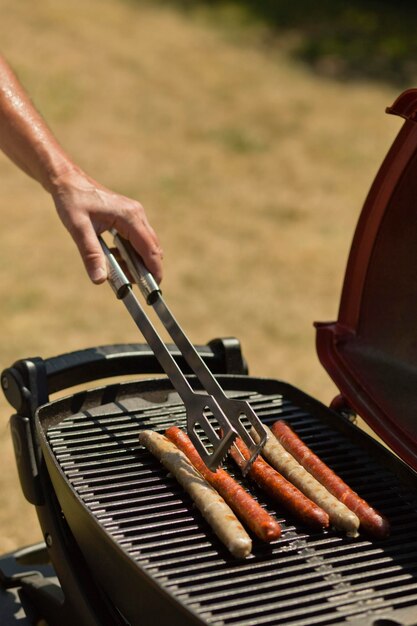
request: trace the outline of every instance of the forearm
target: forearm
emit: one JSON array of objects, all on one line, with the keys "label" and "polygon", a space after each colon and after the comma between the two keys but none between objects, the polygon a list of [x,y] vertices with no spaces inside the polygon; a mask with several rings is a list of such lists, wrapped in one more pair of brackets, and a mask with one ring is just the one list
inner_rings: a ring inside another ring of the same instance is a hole
[{"label": "forearm", "polygon": [[107,275],[105,260],[96,235],[111,228],[116,228],[120,234],[131,242],[157,280],[162,278],[162,252],[156,234],[148,222],[142,205],[136,201],[113,192],[90,177],[69,158],[33,105],[11,69],[0,54],[0,149],[19,167],[38,182],[51,194],[59,216],[76,243],[90,277],[96,283],[103,282]]},{"label": "forearm", "polygon": [[54,190],[55,184],[60,175],[76,167],[74,165],[56,140],[43,119],[36,110],[11,69],[0,54],[0,149],[22,170],[37,181],[51,194]]}]

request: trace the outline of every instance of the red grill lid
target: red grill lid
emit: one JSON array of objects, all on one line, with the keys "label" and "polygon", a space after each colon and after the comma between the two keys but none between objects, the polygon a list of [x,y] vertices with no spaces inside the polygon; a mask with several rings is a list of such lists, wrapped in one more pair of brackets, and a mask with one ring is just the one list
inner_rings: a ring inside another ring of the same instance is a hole
[{"label": "red grill lid", "polygon": [[368,194],[355,233],[347,266],[341,299],[338,320],[333,323],[317,323],[317,348],[319,359],[340,390],[343,398],[403,460],[417,471],[417,88],[403,93],[387,111],[402,116],[406,120],[385,159]]}]

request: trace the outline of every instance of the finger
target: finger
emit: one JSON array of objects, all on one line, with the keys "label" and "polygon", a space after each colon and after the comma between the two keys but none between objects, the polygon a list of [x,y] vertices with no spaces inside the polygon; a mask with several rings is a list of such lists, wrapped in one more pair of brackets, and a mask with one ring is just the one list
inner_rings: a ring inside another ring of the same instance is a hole
[{"label": "finger", "polygon": [[[158,283],[162,282],[163,270],[162,262],[164,257],[164,254],[155,231],[147,220],[146,215],[144,215],[144,221],[145,231],[149,238],[149,244],[144,256],[144,262],[147,267]],[[152,241],[153,245],[150,245]]]},{"label": "finger", "polygon": [[154,231],[147,221],[143,213],[139,218],[135,216],[134,220],[118,220],[115,225],[116,229],[120,235],[129,241],[141,257],[146,267],[152,274],[157,282],[161,283],[163,272],[162,263],[163,253],[156,235]]},{"label": "finger", "polygon": [[74,227],[71,233],[79,251],[90,279],[94,284],[102,284],[107,278],[107,269],[104,254],[102,250],[96,233],[90,221],[87,221],[82,224]]},{"label": "finger", "polygon": [[129,239],[134,248],[140,255],[146,267],[158,283],[162,282],[163,272],[163,264],[162,266],[163,253],[161,248],[157,239],[155,239],[147,229],[143,229],[140,233],[136,230],[130,233]]}]

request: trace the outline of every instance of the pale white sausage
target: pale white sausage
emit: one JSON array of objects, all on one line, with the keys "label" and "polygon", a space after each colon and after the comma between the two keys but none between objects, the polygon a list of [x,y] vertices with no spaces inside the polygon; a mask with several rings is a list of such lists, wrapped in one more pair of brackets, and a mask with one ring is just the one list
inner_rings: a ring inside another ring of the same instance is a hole
[{"label": "pale white sausage", "polygon": [[[356,515],[335,497],[302,466],[296,460],[280,443],[269,428],[264,425],[268,438],[263,448],[262,453],[270,464],[309,498],[327,512],[331,523],[334,527],[344,531],[351,536],[357,536],[360,522]],[[250,433],[256,440],[257,436],[253,428]]]},{"label": "pale white sausage", "polygon": [[236,558],[245,558],[251,553],[252,545],[251,539],[233,512],[216,490],[210,486],[198,471],[194,467],[182,451],[181,451],[163,435],[150,430],[140,431],[139,442],[167,468],[192,498],[206,520],[219,538]]}]

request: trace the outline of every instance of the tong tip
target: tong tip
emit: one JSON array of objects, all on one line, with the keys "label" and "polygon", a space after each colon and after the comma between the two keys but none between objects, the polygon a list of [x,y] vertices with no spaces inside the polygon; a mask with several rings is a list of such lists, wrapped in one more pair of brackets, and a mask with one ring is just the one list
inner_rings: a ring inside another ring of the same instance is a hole
[{"label": "tong tip", "polygon": [[[256,435],[257,443],[254,445],[247,446],[250,455],[248,459],[244,459],[244,461],[241,466],[241,470],[244,477],[248,474],[254,462],[257,458],[261,452],[267,440],[267,433],[262,424],[262,429],[256,429]],[[252,432],[254,432],[254,428]]]},{"label": "tong tip", "polygon": [[206,448],[195,431],[192,429],[188,431],[188,435],[203,461],[209,470],[215,472],[224,462],[229,453],[232,446],[235,440],[238,435],[234,429],[230,429],[227,433],[222,432],[222,437],[216,442],[212,452],[208,452]]},{"label": "tong tip", "polygon": [[230,448],[232,447],[238,434],[233,431],[222,443],[215,452],[211,454],[206,457],[205,463],[210,470],[214,472],[223,465],[223,464],[230,452]]}]

